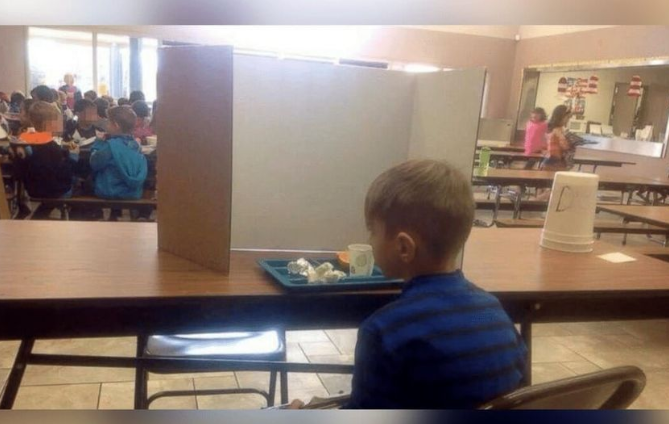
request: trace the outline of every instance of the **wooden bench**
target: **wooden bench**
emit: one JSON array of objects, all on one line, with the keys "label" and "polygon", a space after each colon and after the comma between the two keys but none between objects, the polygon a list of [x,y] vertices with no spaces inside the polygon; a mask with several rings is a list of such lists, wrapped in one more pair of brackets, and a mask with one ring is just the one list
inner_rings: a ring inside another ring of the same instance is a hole
[{"label": "wooden bench", "polygon": [[90,196],[77,196],[69,198],[58,198],[54,199],[36,198],[31,198],[30,201],[39,203],[45,205],[49,205],[59,209],[63,212],[63,219],[68,219],[67,207],[78,206],[88,206],[101,208],[122,209],[129,209],[141,207],[150,207],[153,212],[157,207],[157,202],[154,191],[145,190],[141,199],[133,200],[111,199],[107,199]]},{"label": "wooden bench", "polygon": [[[542,212],[546,211],[548,206],[548,201],[532,200],[523,200],[521,204],[522,211]],[[477,210],[494,210],[495,204],[495,199],[475,199]],[[514,203],[507,199],[502,199],[499,206],[499,210],[514,210],[515,207]]]},{"label": "wooden bench", "polygon": [[[630,234],[663,235],[669,238],[669,229],[655,226],[638,223],[624,223],[616,221],[594,221],[594,232],[598,237],[603,233]],[[502,228],[542,228],[544,225],[544,219],[495,219],[496,226]],[[622,242],[626,245],[626,236]]]}]

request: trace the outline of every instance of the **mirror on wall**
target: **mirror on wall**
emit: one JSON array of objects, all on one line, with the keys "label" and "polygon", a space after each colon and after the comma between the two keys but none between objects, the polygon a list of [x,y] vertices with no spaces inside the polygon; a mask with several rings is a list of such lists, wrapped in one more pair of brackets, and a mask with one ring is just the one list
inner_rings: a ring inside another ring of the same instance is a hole
[{"label": "mirror on wall", "polygon": [[654,64],[646,64],[642,66],[614,66],[610,63],[585,66],[538,67],[525,69],[520,96],[515,139],[522,139],[522,134],[532,109],[536,107],[543,107],[549,115],[556,106],[563,104],[570,106],[574,112],[569,125],[569,130],[593,142],[588,148],[657,157],[664,157],[668,138],[667,129],[669,118],[669,61],[654,60]]}]

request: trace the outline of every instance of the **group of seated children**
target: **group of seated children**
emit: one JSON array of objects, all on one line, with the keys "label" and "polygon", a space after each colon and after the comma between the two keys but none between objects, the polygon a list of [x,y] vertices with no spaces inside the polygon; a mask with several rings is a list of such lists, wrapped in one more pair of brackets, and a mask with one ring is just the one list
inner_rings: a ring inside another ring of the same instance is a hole
[{"label": "group of seated children", "polygon": [[[25,144],[12,149],[17,177],[24,183],[25,190],[33,198],[66,198],[72,196],[77,181],[85,180],[80,194],[95,196],[106,199],[124,199],[131,200],[141,198],[147,174],[147,161],[141,150],[140,141],[150,135],[145,124],[149,108],[142,99],[137,104],[107,108],[109,102],[99,103],[85,97],[74,101],[73,119],[64,119],[65,114],[41,86],[32,91],[33,99],[23,99],[19,108],[21,129],[19,140]],[[53,207],[41,205],[33,214],[32,219],[47,219]],[[74,212],[82,213],[81,217],[102,217],[100,208],[92,213]],[[117,219],[120,214],[120,210],[112,210],[111,220]],[[138,118],[135,107],[143,112],[142,118]],[[62,144],[57,143],[56,138],[62,134]],[[141,132],[141,137],[135,138],[134,132]]]}]

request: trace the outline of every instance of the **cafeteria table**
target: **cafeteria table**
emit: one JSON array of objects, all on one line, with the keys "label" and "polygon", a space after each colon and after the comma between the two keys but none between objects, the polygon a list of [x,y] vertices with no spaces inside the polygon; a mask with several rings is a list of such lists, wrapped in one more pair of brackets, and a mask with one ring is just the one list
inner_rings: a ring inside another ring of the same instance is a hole
[{"label": "cafeteria table", "polygon": [[[473,185],[494,186],[496,194],[493,212],[493,221],[497,218],[502,188],[510,186],[519,186],[520,190],[514,197],[514,219],[520,218],[522,199],[527,187],[540,188],[548,188],[552,187],[555,171],[503,169],[489,169],[485,172],[481,173],[475,169],[473,176]],[[652,193],[643,198],[649,202],[651,194],[657,198],[666,197],[669,192],[669,179],[651,178],[632,176],[617,176],[601,175],[599,179],[599,190],[620,191],[622,195],[621,202],[624,195],[628,194],[628,203],[630,203],[635,192],[644,193]]]},{"label": "cafeteria table", "polygon": [[[599,158],[591,156],[577,155],[574,159],[574,164],[579,166],[578,167],[579,172],[584,165],[593,167],[592,171],[594,174],[599,166],[610,167],[621,167],[624,165],[636,165],[635,162],[619,160],[607,159]],[[509,167],[513,161],[520,161],[527,162],[531,160],[540,161],[544,158],[544,154],[531,154],[527,155],[523,152],[491,152],[490,156],[491,160],[501,162],[504,167]]]},{"label": "cafeteria table", "polygon": [[[293,330],[339,328],[355,328],[373,312],[397,298],[397,290],[332,292],[328,293],[289,293],[282,290],[257,264],[259,258],[296,258],[307,254],[296,252],[235,250],[231,253],[230,275],[224,275],[157,249],[157,225],[149,223],[69,222],[65,221],[0,221],[0,340],[22,340],[15,365],[10,373],[0,407],[11,408],[27,364],[130,367],[139,369],[152,361],[171,361],[163,359],[36,354],[31,351],[36,339],[135,336],[139,340],[153,334],[180,334],[279,328]],[[669,263],[598,241],[590,254],[567,253],[543,249],[539,245],[540,229],[475,229],[465,248],[463,268],[466,276],[477,285],[497,296],[514,321],[520,324],[522,337],[530,348],[532,323],[669,318]],[[597,255],[621,251],[637,260],[618,264],[606,262]],[[284,364],[282,369],[292,372],[308,372],[310,364]],[[140,389],[136,388],[135,406],[141,408]],[[263,364],[250,364],[253,370],[267,370]],[[332,364],[330,372],[337,373],[342,365]],[[528,359],[527,383],[530,376]]]}]

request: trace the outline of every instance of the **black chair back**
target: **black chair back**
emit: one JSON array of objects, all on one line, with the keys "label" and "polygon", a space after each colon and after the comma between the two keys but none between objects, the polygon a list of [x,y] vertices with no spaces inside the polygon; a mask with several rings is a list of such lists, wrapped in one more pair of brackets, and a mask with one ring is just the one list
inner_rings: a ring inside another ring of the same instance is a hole
[{"label": "black chair back", "polygon": [[490,410],[525,409],[625,409],[635,401],[645,387],[646,377],[641,369],[631,366],[624,366],[531,386],[520,389],[496,399],[484,405],[480,409]]}]

